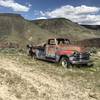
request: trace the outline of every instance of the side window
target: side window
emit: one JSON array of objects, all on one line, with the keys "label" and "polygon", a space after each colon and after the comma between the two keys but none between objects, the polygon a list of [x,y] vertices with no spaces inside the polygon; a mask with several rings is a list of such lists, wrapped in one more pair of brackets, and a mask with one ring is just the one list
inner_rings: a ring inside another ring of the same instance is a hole
[{"label": "side window", "polygon": [[48,42],[49,45],[55,45],[55,39],[50,39]]}]

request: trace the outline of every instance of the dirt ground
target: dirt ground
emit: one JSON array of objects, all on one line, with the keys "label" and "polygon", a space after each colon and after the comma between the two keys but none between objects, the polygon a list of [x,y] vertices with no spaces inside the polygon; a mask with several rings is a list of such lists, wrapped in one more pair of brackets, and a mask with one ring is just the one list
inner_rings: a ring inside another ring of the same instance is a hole
[{"label": "dirt ground", "polygon": [[69,69],[65,69],[59,66],[54,64],[41,61],[35,61],[32,59],[26,57],[25,59],[23,56],[24,55],[16,56],[6,56],[0,55],[0,100],[100,100],[100,74],[98,74],[99,72],[91,68],[91,71],[85,68],[82,69],[78,68]]}]

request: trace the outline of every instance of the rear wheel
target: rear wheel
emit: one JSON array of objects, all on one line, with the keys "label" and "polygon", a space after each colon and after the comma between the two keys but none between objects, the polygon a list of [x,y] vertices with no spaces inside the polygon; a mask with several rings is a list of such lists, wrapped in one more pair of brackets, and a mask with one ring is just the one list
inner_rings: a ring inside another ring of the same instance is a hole
[{"label": "rear wheel", "polygon": [[33,59],[36,60],[36,57],[37,59],[35,52],[33,55]]},{"label": "rear wheel", "polygon": [[62,57],[60,60],[60,65],[61,65],[65,68],[69,68],[71,64],[70,63],[68,57]]}]

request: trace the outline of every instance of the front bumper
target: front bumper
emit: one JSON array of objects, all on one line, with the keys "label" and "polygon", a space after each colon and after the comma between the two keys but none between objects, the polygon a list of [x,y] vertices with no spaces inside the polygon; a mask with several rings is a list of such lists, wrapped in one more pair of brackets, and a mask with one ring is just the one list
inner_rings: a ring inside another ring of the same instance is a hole
[{"label": "front bumper", "polygon": [[92,64],[93,62],[90,57],[90,54],[88,53],[77,53],[73,55],[70,57],[70,62],[73,64],[78,64],[76,65],[81,64]]},{"label": "front bumper", "polygon": [[89,60],[81,60],[77,61],[71,61],[71,63],[76,65],[87,64],[93,64],[93,61]]}]

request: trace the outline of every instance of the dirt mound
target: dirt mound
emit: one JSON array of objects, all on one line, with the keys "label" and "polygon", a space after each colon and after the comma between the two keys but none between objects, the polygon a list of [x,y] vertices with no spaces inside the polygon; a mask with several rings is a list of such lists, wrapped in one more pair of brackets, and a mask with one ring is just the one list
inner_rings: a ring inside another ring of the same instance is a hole
[{"label": "dirt mound", "polygon": [[91,39],[86,39],[78,42],[79,45],[82,45],[86,47],[95,47],[100,48],[100,38],[93,38]]}]

